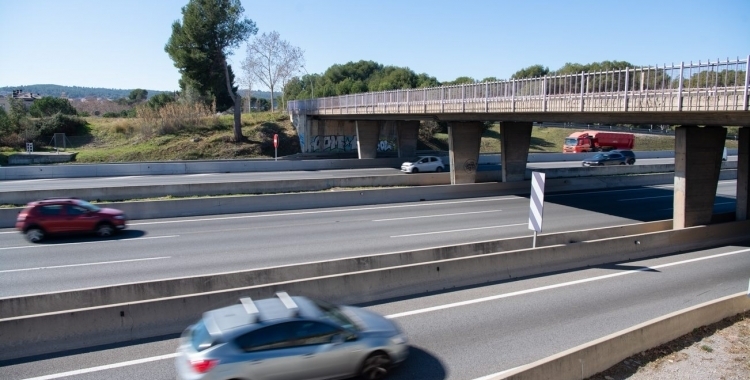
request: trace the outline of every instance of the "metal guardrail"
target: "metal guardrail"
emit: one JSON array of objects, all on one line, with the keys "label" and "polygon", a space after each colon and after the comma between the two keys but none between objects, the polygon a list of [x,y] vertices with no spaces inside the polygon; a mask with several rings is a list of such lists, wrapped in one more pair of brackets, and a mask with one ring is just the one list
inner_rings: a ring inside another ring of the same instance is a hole
[{"label": "metal guardrail", "polygon": [[317,115],[378,114],[492,113],[542,112],[651,112],[696,111],[748,111],[749,80],[750,60],[749,56],[745,59],[673,64],[569,75],[549,75],[544,77],[427,88],[397,90],[344,95],[324,98],[290,101],[287,108],[290,113]]}]

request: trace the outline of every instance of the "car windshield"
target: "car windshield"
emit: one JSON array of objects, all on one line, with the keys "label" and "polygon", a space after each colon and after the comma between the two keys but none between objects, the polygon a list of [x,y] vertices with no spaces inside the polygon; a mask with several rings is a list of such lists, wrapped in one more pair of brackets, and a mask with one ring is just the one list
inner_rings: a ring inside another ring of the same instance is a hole
[{"label": "car windshield", "polygon": [[577,139],[575,138],[566,138],[564,144],[569,146],[573,146],[577,145]]},{"label": "car windshield", "polygon": [[599,153],[601,154],[597,154],[592,157],[593,160],[599,160],[608,158],[609,155]]},{"label": "car windshield", "polygon": [[85,201],[79,200],[75,202],[77,203],[76,204],[92,212],[97,212],[101,210],[101,208],[90,203]]},{"label": "car windshield", "polygon": [[197,351],[201,351],[212,346],[213,340],[206,327],[204,322],[202,320],[199,322],[190,329],[190,336],[189,334],[190,341],[193,347]]},{"label": "car windshield", "polygon": [[342,327],[349,330],[358,330],[355,324],[335,305],[319,300],[312,300],[315,305],[320,309],[324,316],[333,322]]}]

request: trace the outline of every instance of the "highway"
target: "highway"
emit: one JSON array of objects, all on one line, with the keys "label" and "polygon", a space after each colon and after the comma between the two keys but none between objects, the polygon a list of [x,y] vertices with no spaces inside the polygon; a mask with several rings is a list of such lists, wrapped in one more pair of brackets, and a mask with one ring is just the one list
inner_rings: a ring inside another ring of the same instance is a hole
[{"label": "highway", "polygon": [[[14,296],[185,276],[244,270],[288,264],[368,255],[531,235],[527,227],[529,199],[520,195],[424,202],[387,204],[346,208],[334,208],[133,221],[125,232],[113,239],[83,237],[54,239],[42,244],[28,244],[21,234],[11,229],[0,229],[0,297]],[[549,233],[667,219],[672,217],[673,190],[671,185],[638,188],[547,194],[544,214],[544,232]],[[736,180],[719,182],[715,207],[716,213],[731,212],[735,207]]]},{"label": "highway", "polygon": [[[366,307],[396,321],[410,338],[411,357],[388,378],[394,380],[467,380],[476,379],[520,366],[660,316],[724,296],[746,291],[750,267],[750,242],[738,245],[516,280],[418,297],[380,302]],[[47,380],[60,378],[81,380],[96,379],[128,380],[133,379],[175,379],[174,352],[178,342],[174,336],[153,341],[38,358],[21,362],[0,363],[0,378],[9,380],[22,379]]]},{"label": "highway", "polygon": [[[0,188],[0,195],[5,192],[65,189],[74,189],[108,187],[139,186],[214,183],[263,181],[294,180],[356,177],[394,175],[401,174],[400,169],[390,168],[378,168],[374,169],[356,169],[309,171],[261,172],[233,173],[214,173],[179,175],[155,175],[75,178],[58,178],[2,181]],[[550,162],[528,163],[528,168],[548,168],[581,167],[580,161]],[[636,165],[673,164],[674,158],[642,159],[636,161]],[[500,170],[500,165],[480,165],[478,171]],[[736,156],[730,156],[729,161],[736,161]]]}]

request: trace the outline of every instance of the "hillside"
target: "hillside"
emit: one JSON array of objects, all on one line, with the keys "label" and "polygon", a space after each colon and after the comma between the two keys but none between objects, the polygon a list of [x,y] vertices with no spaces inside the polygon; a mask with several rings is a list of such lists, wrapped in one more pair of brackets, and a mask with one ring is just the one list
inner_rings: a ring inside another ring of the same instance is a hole
[{"label": "hillside", "polygon": [[[0,87],[0,95],[9,95],[14,90],[20,89],[24,92],[29,92],[43,96],[60,97],[64,94],[69,98],[85,98],[89,97],[109,99],[117,99],[127,97],[133,89],[117,89],[93,87],[65,86],[50,84],[35,84],[33,85],[25,85]],[[252,96],[259,98],[263,98],[270,99],[270,92],[258,91],[253,91]],[[149,97],[156,95],[163,92],[172,92],[170,91],[153,90],[147,89]],[[241,94],[245,96],[247,90],[240,89]]]}]

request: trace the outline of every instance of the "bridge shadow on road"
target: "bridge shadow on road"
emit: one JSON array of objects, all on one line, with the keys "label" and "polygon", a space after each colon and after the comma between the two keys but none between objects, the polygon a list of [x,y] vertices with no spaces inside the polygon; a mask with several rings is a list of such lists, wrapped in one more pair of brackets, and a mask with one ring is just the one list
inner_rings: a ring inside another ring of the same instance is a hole
[{"label": "bridge shadow on road", "polygon": [[[674,190],[670,188],[634,187],[632,188],[609,189],[575,192],[545,193],[545,217],[547,213],[546,207],[553,205],[563,206],[644,222],[673,219]],[[735,211],[736,198],[732,196],[717,194],[714,204],[714,215],[731,213]],[[725,218],[716,221],[729,221]]]}]

